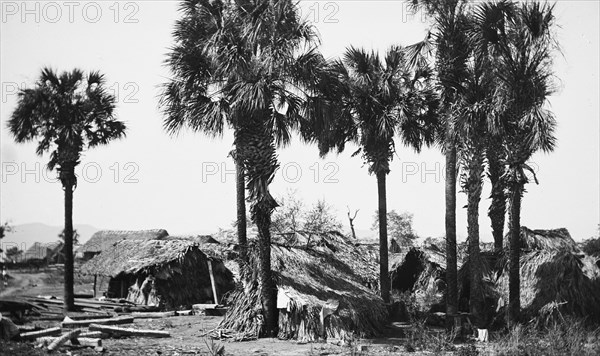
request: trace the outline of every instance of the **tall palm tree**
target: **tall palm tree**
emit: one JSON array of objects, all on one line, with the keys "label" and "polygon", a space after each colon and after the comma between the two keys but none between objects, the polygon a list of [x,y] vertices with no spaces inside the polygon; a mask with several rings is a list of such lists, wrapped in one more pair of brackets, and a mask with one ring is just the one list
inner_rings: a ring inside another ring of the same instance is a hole
[{"label": "tall palm tree", "polygon": [[335,65],[341,85],[337,93],[340,97],[339,102],[339,110],[329,130],[322,131],[315,136],[321,145],[321,153],[325,154],[329,149],[337,148],[338,152],[343,150],[346,142],[353,142],[360,148],[354,155],[360,153],[369,166],[369,173],[375,175],[377,180],[380,256],[380,291],[383,301],[389,302],[390,285],[388,259],[386,178],[390,170],[390,163],[396,150],[394,138],[398,136],[403,144],[419,151],[423,144],[429,145],[433,143],[437,122],[436,112],[438,101],[430,81],[430,72],[427,67],[409,71],[404,50],[398,46],[391,46],[382,61],[377,53],[350,47],[346,51],[342,60]]},{"label": "tall palm tree", "polygon": [[36,152],[39,156],[46,152],[50,152],[50,160],[47,166],[50,171],[56,168],[65,193],[64,204],[65,219],[64,232],[65,251],[64,300],[65,311],[72,311],[74,307],[73,282],[73,224],[72,220],[73,192],[78,183],[74,169],[80,162],[81,154],[84,149],[107,144],[111,141],[125,136],[126,125],[114,117],[116,98],[107,91],[105,77],[98,72],[90,72],[86,77],[81,70],[76,69],[59,75],[51,69],[44,68],[34,88],[21,90],[18,95],[18,103],[8,122],[9,131],[17,143],[38,140]]},{"label": "tall palm tree", "polygon": [[479,204],[482,194],[486,142],[494,136],[494,112],[499,104],[493,100],[497,97],[494,88],[495,86],[488,62],[475,51],[468,67],[468,76],[464,83],[456,104],[457,108],[453,123],[458,151],[458,162],[462,168],[461,181],[461,187],[467,195],[467,217],[469,272],[470,298],[469,297],[470,312],[474,317],[476,325],[480,328],[486,328],[483,318],[484,301],[479,241]]},{"label": "tall palm tree", "polygon": [[502,93],[504,112],[500,121],[506,148],[506,172],[503,178],[508,187],[510,244],[509,257],[509,321],[514,322],[519,321],[520,305],[520,215],[521,203],[525,185],[530,179],[525,172],[530,171],[537,184],[537,179],[527,162],[536,151],[551,152],[557,143],[554,134],[556,122],[553,114],[545,108],[549,96],[553,93],[552,76],[553,53],[558,48],[553,35],[554,19],[553,6],[536,2],[517,4],[506,1],[488,7],[489,18],[496,19],[487,24],[487,30],[497,39],[494,46],[496,71]]},{"label": "tall palm tree", "polygon": [[[222,93],[230,73],[218,70],[220,65],[235,66],[237,63],[223,63],[227,62],[242,61],[252,55],[250,51],[244,52],[243,39],[236,36],[233,27],[239,25],[231,18],[227,17],[231,9],[223,2],[188,0],[180,4],[181,19],[177,20],[173,34],[175,43],[168,55],[167,63],[173,74],[172,80],[165,85],[160,104],[166,116],[165,129],[172,134],[177,134],[184,126],[212,137],[222,136],[226,121],[234,130],[234,137],[238,136],[239,128],[234,125],[234,120],[230,119],[230,108],[226,93]],[[236,146],[230,154],[234,161],[236,169],[236,203],[237,209],[236,224],[241,264],[247,263],[247,252],[245,175],[243,167],[238,157],[240,148]],[[227,58],[222,55],[238,44],[240,44],[240,51],[237,58]]]},{"label": "tall palm tree", "polygon": [[466,65],[469,54],[467,38],[465,34],[467,29],[466,0],[410,0],[409,5],[415,11],[422,11],[433,19],[433,28],[425,40],[410,47],[411,51],[412,62],[416,63],[431,55],[435,56],[435,70],[439,84],[439,89],[441,96],[441,106],[440,114],[444,124],[439,136],[442,143],[446,166],[445,197],[446,204],[445,211],[446,260],[447,267],[446,272],[446,315],[455,316],[458,312],[457,255],[456,240],[456,196],[457,154],[453,123],[451,119],[453,115],[453,105],[457,100],[457,94],[458,88],[466,76]]},{"label": "tall palm tree", "polygon": [[184,126],[215,135],[221,134],[226,123],[235,130],[235,147],[234,158],[244,171],[249,195],[251,217],[257,225],[259,238],[260,284],[262,307],[265,323],[261,334],[268,336],[277,335],[276,290],[271,274],[270,249],[271,214],[278,205],[268,190],[278,166],[276,147],[290,143],[291,130],[299,128],[302,119],[323,110],[317,89],[327,86],[320,82],[321,70],[326,70],[326,61],[315,48],[316,35],[312,26],[299,18],[299,11],[296,4],[290,0],[227,1],[190,1],[182,3],[183,18],[178,21],[174,34],[176,43],[168,61],[174,78],[166,85],[162,103],[166,115],[165,126],[168,131],[175,132]]}]

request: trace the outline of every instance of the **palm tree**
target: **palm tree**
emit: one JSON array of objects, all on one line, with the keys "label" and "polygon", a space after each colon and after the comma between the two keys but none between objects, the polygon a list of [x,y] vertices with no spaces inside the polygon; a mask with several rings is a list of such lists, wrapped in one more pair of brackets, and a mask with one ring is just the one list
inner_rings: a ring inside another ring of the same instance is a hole
[{"label": "palm tree", "polygon": [[[237,63],[223,63],[226,61],[240,61],[250,56],[250,52],[238,54],[239,58],[226,58],[221,55],[237,44],[242,45],[243,39],[231,35],[236,22],[226,16],[230,9],[221,2],[214,2],[189,0],[181,2],[180,9],[183,17],[177,21],[173,34],[175,42],[166,62],[173,74],[172,80],[164,86],[164,91],[160,104],[166,116],[165,129],[172,134],[178,133],[182,128],[187,126],[194,131],[201,132],[211,137],[222,136],[226,121],[231,127],[235,121],[230,118],[230,109],[226,93],[219,94],[229,77],[229,73],[217,70],[220,65],[231,67]],[[239,147],[235,147],[230,154],[234,161],[236,169],[236,201],[237,211],[236,224],[241,265],[248,262],[247,256],[245,176],[244,170],[238,156]],[[238,136],[238,128],[234,126],[234,137]]]},{"label": "palm tree", "polygon": [[487,170],[487,175],[491,183],[490,204],[488,211],[488,215],[490,219],[492,230],[492,234],[494,241],[494,248],[496,253],[500,253],[503,248],[504,229],[506,212],[506,202],[507,198],[506,191],[506,184],[503,180],[506,169],[504,163],[504,159],[506,155],[503,141],[501,137],[496,136],[494,137],[489,137],[488,143],[485,149],[486,158],[488,163]]},{"label": "palm tree", "polygon": [[494,112],[499,105],[493,100],[497,97],[493,88],[495,87],[490,69],[490,64],[475,51],[468,67],[468,75],[458,98],[456,114],[453,125],[458,149],[458,162],[462,168],[461,181],[462,190],[467,194],[467,217],[469,272],[470,291],[469,296],[470,312],[474,317],[476,325],[482,329],[487,327],[483,319],[484,299],[482,281],[482,275],[479,240],[479,204],[482,192],[486,141],[494,137]]},{"label": "palm tree", "polygon": [[360,149],[353,155],[360,153],[369,166],[368,171],[377,178],[380,258],[380,291],[383,301],[389,302],[390,285],[388,259],[386,179],[395,150],[394,136],[398,136],[403,144],[419,151],[423,144],[433,144],[437,121],[436,113],[438,101],[430,82],[430,72],[427,67],[412,71],[408,69],[404,50],[396,45],[388,49],[383,62],[378,54],[353,47],[348,48],[342,60],[335,65],[342,87],[338,92],[340,105],[334,122],[329,122],[330,130],[324,130],[315,136],[320,143],[322,155],[334,147],[341,153],[347,141],[355,143]]},{"label": "palm tree", "polygon": [[[466,76],[466,64],[469,54],[467,37],[465,36],[467,25],[467,17],[465,13],[466,0],[410,0],[409,5],[416,11],[422,10],[433,19],[433,29],[428,34],[425,40],[410,47],[412,57],[411,62],[416,63],[424,60],[431,55],[435,55],[435,68],[441,96],[441,116],[444,124],[439,136],[445,156],[446,171],[445,194],[446,208],[445,221],[446,243],[446,283],[447,287],[446,296],[447,315],[453,316],[458,314],[457,261],[456,234],[456,192],[457,158],[456,143],[454,139],[452,119],[453,113],[453,103],[457,102],[458,88]],[[447,325],[453,326],[453,322]]]},{"label": "palm tree", "polygon": [[80,162],[82,150],[107,144],[111,141],[125,136],[126,125],[114,117],[116,98],[107,92],[104,75],[97,72],[90,72],[86,77],[81,70],[76,69],[59,75],[51,69],[44,68],[34,88],[21,90],[18,95],[18,103],[9,120],[7,127],[17,143],[38,140],[36,152],[39,156],[46,152],[50,152],[50,160],[47,166],[49,170],[57,169],[65,194],[64,204],[65,218],[64,234],[65,250],[65,272],[64,299],[65,311],[72,311],[74,307],[73,282],[73,227],[72,216],[73,192],[78,183],[74,170]]},{"label": "palm tree", "polygon": [[[553,92],[552,81],[552,64],[553,54],[557,47],[552,34],[554,23],[553,6],[536,2],[519,4],[504,2],[487,8],[489,18],[495,19],[487,24],[487,30],[497,39],[494,44],[496,72],[499,80],[502,93],[504,112],[500,121],[505,142],[506,155],[505,162],[507,168],[503,179],[508,188],[510,245],[509,256],[509,319],[512,323],[518,321],[520,310],[520,216],[521,202],[525,185],[530,179],[525,172],[534,172],[526,163],[536,151],[551,152],[556,144],[554,133],[556,122],[552,113],[544,107],[548,98]],[[534,173],[533,178],[538,183]]]},{"label": "palm tree", "polygon": [[262,334],[268,336],[277,335],[276,289],[271,274],[270,249],[270,235],[271,215],[278,204],[268,191],[278,165],[276,147],[289,144],[292,130],[298,128],[303,119],[323,110],[317,90],[322,87],[320,71],[326,69],[326,62],[314,46],[316,37],[313,27],[299,18],[299,12],[295,3],[289,0],[270,0],[225,2],[215,1],[190,1],[182,5],[183,18],[178,21],[174,34],[176,42],[168,61],[175,77],[166,85],[162,103],[166,115],[165,126],[168,131],[175,132],[184,126],[213,135],[220,135],[226,123],[235,129],[235,159],[245,174],[251,216],[258,228],[259,237],[260,285],[262,308],[265,322]]}]

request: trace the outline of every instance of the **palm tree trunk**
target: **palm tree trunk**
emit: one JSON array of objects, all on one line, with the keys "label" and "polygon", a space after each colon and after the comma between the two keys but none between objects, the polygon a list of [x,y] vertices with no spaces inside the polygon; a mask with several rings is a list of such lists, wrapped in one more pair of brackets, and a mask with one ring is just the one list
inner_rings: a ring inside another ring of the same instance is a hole
[{"label": "palm tree trunk", "polygon": [[510,197],[510,203],[509,226],[510,235],[509,266],[509,292],[508,315],[509,325],[519,322],[520,306],[520,217],[521,201],[523,190],[523,184],[515,184],[511,186]]},{"label": "palm tree trunk", "polygon": [[468,232],[468,252],[470,268],[470,299],[469,303],[471,316],[473,315],[476,326],[481,329],[486,328],[484,317],[484,303],[482,283],[482,275],[479,240],[479,206],[483,183],[482,175],[484,170],[483,161],[483,151],[475,147],[470,164],[469,165],[469,176],[467,182],[468,203],[467,208]]},{"label": "palm tree trunk", "polygon": [[380,271],[380,293],[383,300],[386,304],[390,302],[390,290],[391,286],[389,274],[388,259],[388,247],[387,224],[386,183],[386,172],[377,172],[378,199],[379,229]]},{"label": "palm tree trunk", "polygon": [[259,285],[264,323],[261,336],[273,337],[277,335],[278,318],[276,306],[277,291],[276,286],[272,278],[271,265],[271,215],[278,204],[269,192],[269,185],[273,178],[278,165],[275,145],[272,133],[262,118],[267,117],[268,113],[264,115],[251,118],[246,122],[244,127],[238,131],[235,140],[236,147],[241,147],[236,158],[242,162],[247,181],[251,205],[250,210],[252,218],[258,229]]},{"label": "palm tree trunk", "polygon": [[502,161],[501,144],[493,139],[487,149],[488,169],[488,174],[491,184],[491,201],[488,213],[491,222],[492,232],[494,243],[495,251],[498,252],[502,251],[503,247],[504,228],[506,211],[506,201],[505,184],[502,178],[505,172],[505,167]]},{"label": "palm tree trunk", "polygon": [[243,164],[237,158],[240,154],[236,154],[236,159],[234,159],[236,168],[236,193],[237,215],[237,224],[238,244],[240,248],[240,260],[244,263],[248,263],[247,248],[247,232],[246,209],[245,202],[246,204],[245,191],[245,181]]},{"label": "palm tree trunk", "polygon": [[272,278],[271,265],[271,242],[270,229],[272,208],[265,206],[259,203],[256,207],[255,216],[256,224],[258,228],[259,242],[259,253],[260,269],[259,273],[261,286],[260,286],[262,306],[264,319],[264,323],[263,335],[269,337],[275,337],[277,334],[278,318],[276,306],[277,289]]},{"label": "palm tree trunk", "polygon": [[[64,215],[65,213],[64,240],[65,245],[64,248],[65,257],[64,272],[64,308],[65,312],[74,311],[74,267],[73,244],[73,223],[72,219],[73,211],[73,183],[67,182],[64,186]],[[74,177],[74,167],[70,167],[71,172],[70,176]]]},{"label": "palm tree trunk", "polygon": [[445,196],[446,207],[445,218],[446,246],[446,262],[447,266],[446,273],[446,282],[447,288],[446,299],[446,310],[450,327],[454,326],[454,317],[458,311],[457,274],[457,258],[456,235],[456,148],[453,140],[447,139],[445,156],[446,164],[446,173]]}]

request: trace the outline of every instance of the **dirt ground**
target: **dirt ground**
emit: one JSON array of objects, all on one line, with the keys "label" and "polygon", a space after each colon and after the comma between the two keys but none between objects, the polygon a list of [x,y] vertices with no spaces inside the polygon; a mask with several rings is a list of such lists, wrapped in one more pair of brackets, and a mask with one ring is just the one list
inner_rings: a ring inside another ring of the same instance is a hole
[{"label": "dirt ground", "polygon": [[[170,332],[171,337],[158,339],[148,338],[112,338],[103,340],[104,355],[213,355],[209,350],[224,346],[224,355],[279,355],[283,356],[310,355],[400,355],[404,354],[417,355],[422,353],[406,353],[404,348],[407,325],[391,325],[387,328],[385,337],[380,339],[357,340],[350,345],[341,346],[323,342],[309,343],[301,343],[289,340],[265,339],[243,342],[229,342],[225,340],[211,340],[203,335],[217,326],[222,317],[193,315],[153,319],[136,319],[131,328],[162,330]],[[0,290],[0,296],[14,298],[22,296],[53,295],[58,296],[62,295],[62,280],[58,271],[26,272],[9,271],[12,278],[7,289]],[[45,351],[33,348],[33,344],[11,343],[0,343],[0,355],[47,355]],[[77,279],[75,293],[89,293],[92,288],[90,281]],[[59,319],[29,322],[40,327],[52,327],[60,325]],[[69,349],[71,355],[94,355],[99,353],[91,349]]]}]

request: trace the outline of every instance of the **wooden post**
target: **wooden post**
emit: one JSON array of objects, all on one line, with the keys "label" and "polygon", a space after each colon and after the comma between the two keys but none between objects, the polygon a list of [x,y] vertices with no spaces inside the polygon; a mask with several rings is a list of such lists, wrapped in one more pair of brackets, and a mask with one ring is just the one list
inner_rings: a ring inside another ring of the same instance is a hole
[{"label": "wooden post", "polygon": [[125,294],[124,296],[125,290],[125,280],[123,279],[121,279],[121,289],[120,298],[125,298],[126,296]]},{"label": "wooden post", "polygon": [[97,288],[97,275],[94,275],[93,293],[93,297],[96,298]]},{"label": "wooden post", "polygon": [[212,262],[209,258],[208,260],[208,264],[209,272],[211,283],[213,293],[214,301],[215,304],[219,304],[218,299],[216,285],[214,275],[213,273]]}]

